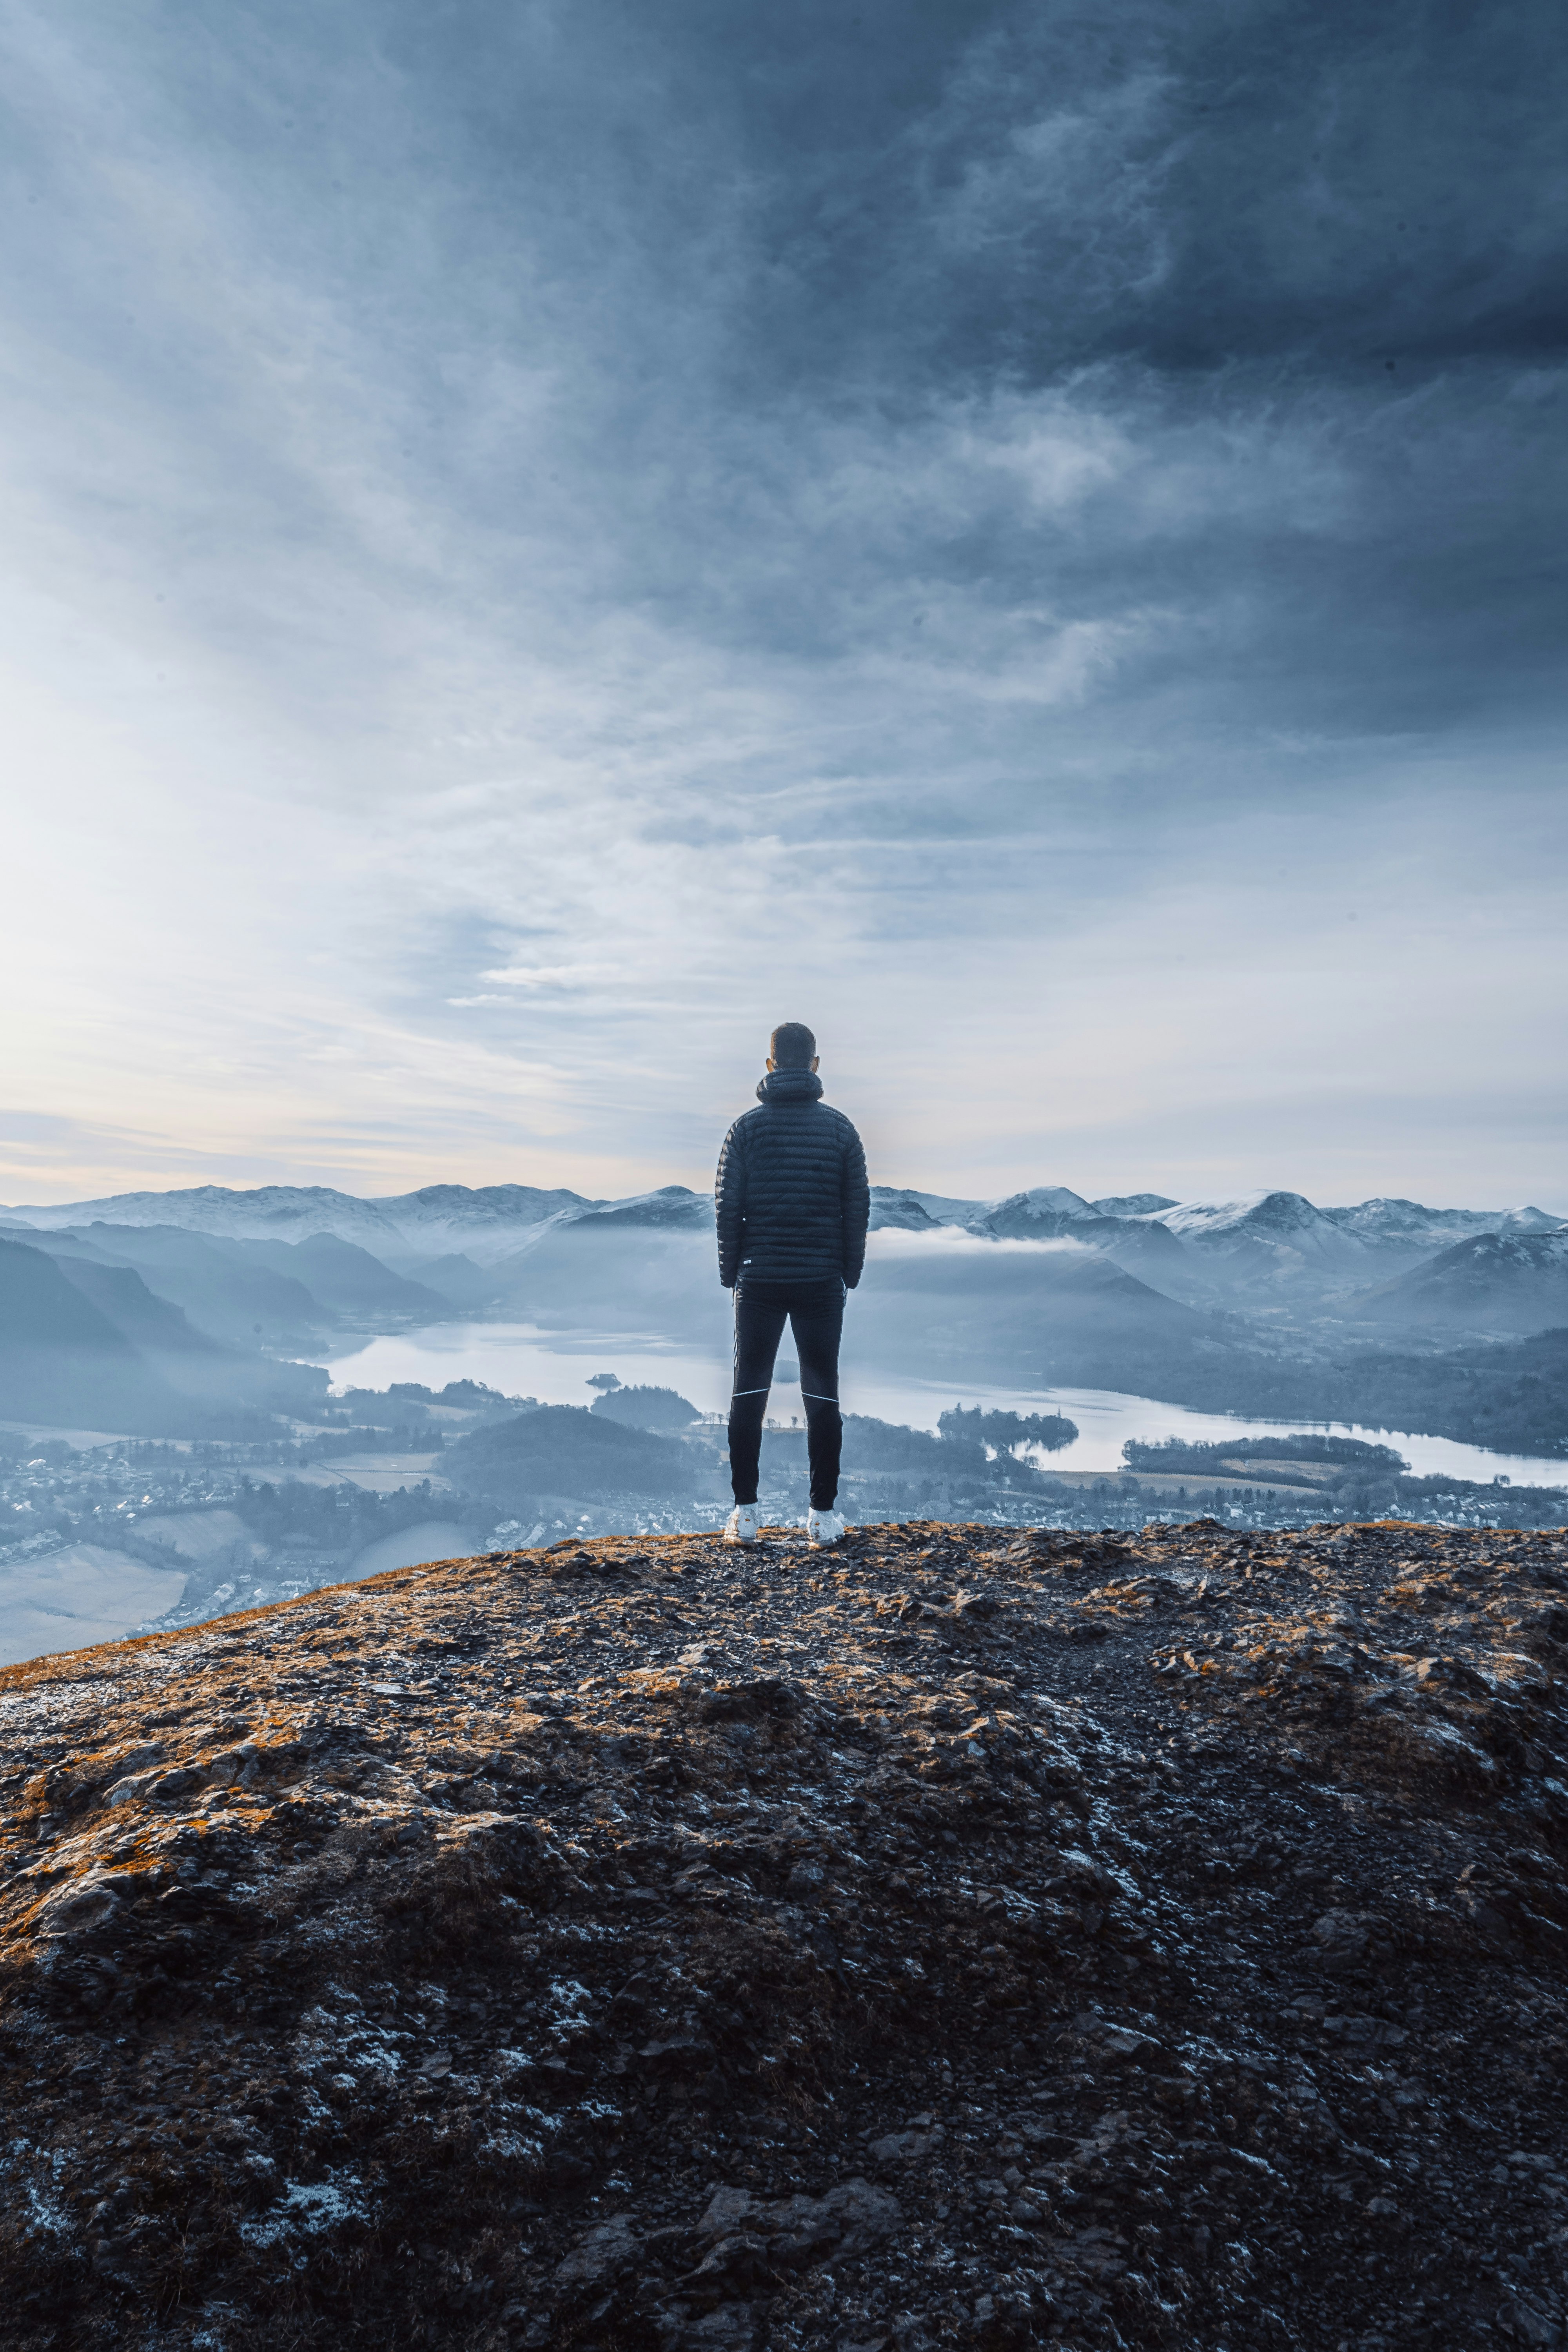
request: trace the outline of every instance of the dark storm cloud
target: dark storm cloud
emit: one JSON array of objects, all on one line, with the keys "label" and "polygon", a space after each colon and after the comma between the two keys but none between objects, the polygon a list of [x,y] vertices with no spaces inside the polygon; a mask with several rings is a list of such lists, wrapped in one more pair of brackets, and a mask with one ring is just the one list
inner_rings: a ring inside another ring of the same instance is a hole
[{"label": "dark storm cloud", "polygon": [[[1407,726],[1420,699],[1526,693],[1560,643],[1561,415],[1568,183],[1559,165],[1568,52],[1551,6],[912,6],[497,7],[218,10],[202,24],[155,6],[99,21],[154,94],[141,135],[206,167],[260,257],[363,339],[411,472],[475,521],[503,575],[529,552],[493,535],[566,532],[587,499],[592,527],[577,538],[578,592],[810,659],[930,625],[929,591],[999,618],[1047,593],[1053,619],[1203,611],[1217,686],[1230,656],[1264,667],[1275,717],[1286,723]],[[1046,397],[1064,418],[1123,429],[1137,451],[1059,515],[1041,514],[1004,469],[979,466],[942,488],[854,468],[854,431],[907,445],[934,425],[996,441],[1001,411]],[[69,321],[212,441],[223,386],[200,350],[182,370],[109,299]],[[286,461],[251,448],[251,488],[295,531],[321,526]],[[1200,650],[1169,625],[1145,648],[1152,670]],[[531,400],[552,408],[549,452],[514,431]],[[73,302],[44,247],[47,303]]]},{"label": "dark storm cloud", "polygon": [[[677,605],[709,633],[821,657],[873,633],[915,631],[931,589],[998,618],[1047,592],[1053,616],[1124,621],[1131,604],[1202,622],[1153,631],[1146,676],[1197,660],[1246,704],[1261,685],[1277,723],[1398,729],[1552,690],[1562,642],[1563,361],[1568,179],[1559,167],[1568,53],[1552,7],[921,7],[705,8],[386,18],[386,58],[419,90],[443,94],[444,141],[470,173],[454,217],[490,299],[534,299],[597,363],[584,450],[613,441],[616,480],[636,485],[611,542],[605,591]],[[997,407],[1040,396],[1131,435],[1142,453],[1053,519],[984,468],[923,506],[931,486],[842,478],[840,436],[853,426],[909,438],[934,421],[995,433]]]},{"label": "dark storm cloud", "polygon": [[1526,362],[1562,354],[1565,323],[1558,278],[1568,203],[1557,162],[1568,68],[1560,19],[1550,7],[1287,5],[957,10],[925,19],[928,53],[900,72],[900,10],[868,9],[816,53],[845,72],[814,140],[813,107],[766,111],[764,142],[782,160],[763,237],[801,309],[777,338],[779,357],[810,361],[810,327],[835,318],[834,351],[875,338],[906,360],[923,350],[936,376],[1005,374],[1035,384],[1107,356],[1182,374],[1260,362],[1364,383],[1368,367],[1490,356]]}]

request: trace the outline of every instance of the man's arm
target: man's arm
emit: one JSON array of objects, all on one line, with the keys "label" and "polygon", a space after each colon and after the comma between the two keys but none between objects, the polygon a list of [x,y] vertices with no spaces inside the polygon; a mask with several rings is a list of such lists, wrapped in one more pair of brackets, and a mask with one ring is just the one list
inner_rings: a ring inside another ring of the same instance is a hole
[{"label": "man's arm", "polygon": [[718,1165],[715,1192],[716,1222],[721,1286],[733,1288],[740,1268],[745,1224],[746,1175],[743,1140],[738,1120],[726,1134]]},{"label": "man's arm", "polygon": [[869,1214],[869,1191],[864,1150],[857,1130],[849,1125],[841,1164],[841,1227],[843,1238],[843,1274],[846,1284],[851,1289],[857,1286],[863,1270]]}]

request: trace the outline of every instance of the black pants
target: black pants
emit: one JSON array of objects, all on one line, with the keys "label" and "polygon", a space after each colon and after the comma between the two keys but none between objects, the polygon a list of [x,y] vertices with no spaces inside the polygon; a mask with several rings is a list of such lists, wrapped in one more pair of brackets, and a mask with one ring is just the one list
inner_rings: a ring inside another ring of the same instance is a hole
[{"label": "black pants", "polygon": [[760,1445],[774,1362],[785,1319],[789,1319],[798,1355],[807,1433],[810,1505],[813,1509],[832,1509],[837,1495],[843,1427],[838,1399],[837,1362],[846,1289],[840,1279],[805,1283],[748,1283],[742,1276],[735,1289],[734,1381],[728,1431],[732,1491],[737,1504],[753,1504],[757,1499]]}]

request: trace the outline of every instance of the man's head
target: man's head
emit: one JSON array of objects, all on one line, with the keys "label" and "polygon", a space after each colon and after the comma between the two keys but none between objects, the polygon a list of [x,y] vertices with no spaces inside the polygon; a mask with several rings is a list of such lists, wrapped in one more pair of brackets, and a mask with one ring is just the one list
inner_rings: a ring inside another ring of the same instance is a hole
[{"label": "man's head", "polygon": [[767,1066],[770,1071],[796,1069],[816,1071],[818,1065],[814,1033],[802,1023],[787,1022],[776,1027],[772,1034]]}]

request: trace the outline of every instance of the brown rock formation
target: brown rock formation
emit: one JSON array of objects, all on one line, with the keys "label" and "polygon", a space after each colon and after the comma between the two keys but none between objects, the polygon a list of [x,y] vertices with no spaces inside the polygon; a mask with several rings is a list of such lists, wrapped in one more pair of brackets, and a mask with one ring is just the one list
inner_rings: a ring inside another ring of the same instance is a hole
[{"label": "brown rock formation", "polygon": [[408,1570],[186,1632],[43,1661],[0,1675],[0,2060],[5,2341],[19,2347],[710,2347],[1014,2346],[1249,2347],[1563,2343],[1563,2103],[1568,1535],[1454,1536],[1395,1524],[1246,1538],[1207,1524],[1096,1538],[929,1525],[868,1529],[827,1556],[783,1533],[748,1555],[700,1538],[560,1547]]}]

